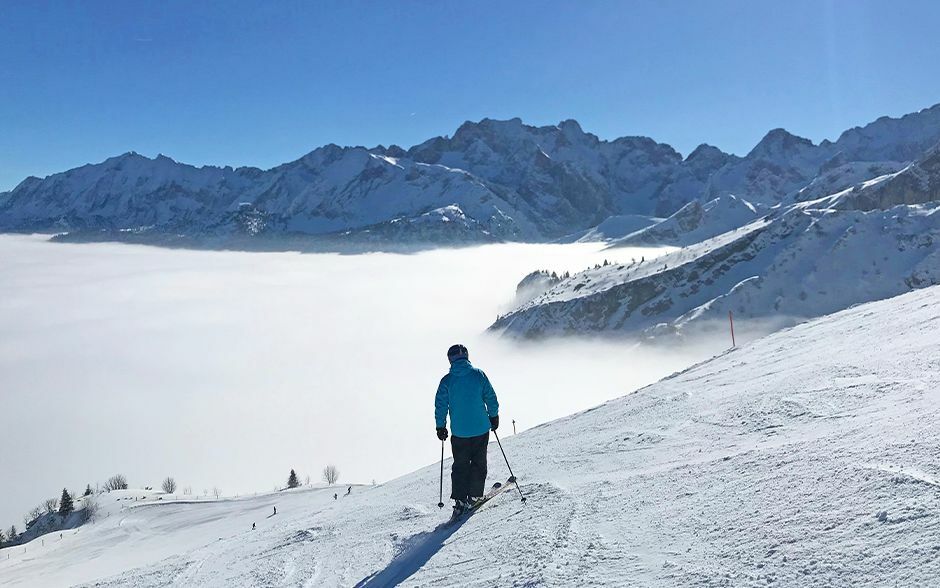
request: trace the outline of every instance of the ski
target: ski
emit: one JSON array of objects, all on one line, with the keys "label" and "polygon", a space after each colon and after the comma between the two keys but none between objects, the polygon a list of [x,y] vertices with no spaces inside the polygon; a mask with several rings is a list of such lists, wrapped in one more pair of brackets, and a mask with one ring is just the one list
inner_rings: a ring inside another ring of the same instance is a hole
[{"label": "ski", "polygon": [[494,483],[490,490],[482,497],[473,504],[467,509],[460,511],[455,511],[451,517],[451,521],[455,521],[469,516],[486,503],[507,490],[515,483],[514,478],[511,478],[504,483]]}]

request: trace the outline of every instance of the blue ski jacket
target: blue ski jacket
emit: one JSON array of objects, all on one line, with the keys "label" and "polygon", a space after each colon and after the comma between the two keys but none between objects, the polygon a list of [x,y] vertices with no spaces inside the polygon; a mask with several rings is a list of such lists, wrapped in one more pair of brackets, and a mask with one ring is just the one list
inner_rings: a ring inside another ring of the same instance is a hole
[{"label": "blue ski jacket", "polygon": [[498,416],[498,401],[494,390],[484,372],[472,366],[468,359],[459,359],[452,363],[448,374],[441,379],[435,398],[435,418],[438,429],[445,427],[447,414],[450,413],[451,434],[457,437],[473,437],[488,433],[490,429],[489,417]]}]

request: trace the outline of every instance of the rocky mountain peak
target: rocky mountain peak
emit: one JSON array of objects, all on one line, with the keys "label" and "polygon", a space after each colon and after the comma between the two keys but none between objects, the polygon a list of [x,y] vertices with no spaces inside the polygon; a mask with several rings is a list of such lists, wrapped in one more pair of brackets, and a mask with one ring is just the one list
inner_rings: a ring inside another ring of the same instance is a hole
[{"label": "rocky mountain peak", "polygon": [[777,128],[768,132],[762,139],[748,154],[748,158],[764,157],[768,158],[783,157],[801,150],[810,149],[814,147],[813,143],[808,139],[793,134],[782,128]]}]

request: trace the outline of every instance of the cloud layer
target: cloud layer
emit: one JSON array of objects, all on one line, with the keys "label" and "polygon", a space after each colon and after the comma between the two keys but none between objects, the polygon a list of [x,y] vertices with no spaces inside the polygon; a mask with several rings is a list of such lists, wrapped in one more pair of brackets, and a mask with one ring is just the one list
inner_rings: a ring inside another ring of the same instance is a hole
[{"label": "cloud layer", "polygon": [[[487,371],[500,397],[504,435],[511,432],[514,419],[521,430],[623,394],[700,359],[704,353],[654,351],[626,344],[574,341],[521,346],[482,334],[513,295],[517,280],[535,268],[576,271],[610,256],[595,245],[499,245],[407,255],[371,254],[358,256],[186,251],[111,244],[75,245],[50,244],[38,237],[0,236],[0,427],[6,440],[0,470],[7,483],[0,491],[0,523],[5,528],[45,497],[57,495],[64,484],[76,490],[121,471],[134,486],[154,485],[169,474],[198,493],[218,485],[227,494],[266,491],[284,483],[291,467],[317,480],[323,464],[338,464],[342,481],[380,482],[436,460],[440,449],[434,434],[432,401],[437,382],[447,369],[445,349],[457,341],[469,346],[473,362]],[[415,500],[436,501],[436,487]],[[616,255],[628,259],[636,250],[618,250]]]}]

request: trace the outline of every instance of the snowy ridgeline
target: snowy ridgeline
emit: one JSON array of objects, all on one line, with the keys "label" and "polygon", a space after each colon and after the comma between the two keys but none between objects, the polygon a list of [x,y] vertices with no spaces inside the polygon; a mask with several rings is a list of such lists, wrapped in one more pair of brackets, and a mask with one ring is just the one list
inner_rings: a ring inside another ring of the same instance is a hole
[{"label": "snowy ridgeline", "polygon": [[[613,333],[653,336],[697,334],[702,331],[727,328],[728,312],[733,312],[739,326],[771,329],[840,310],[858,303],[891,297],[914,289],[940,283],[940,204],[899,206],[886,210],[859,211],[818,208],[833,205],[830,197],[776,210],[742,227],[652,260],[617,259],[617,248],[609,250],[616,264],[588,270],[565,278],[496,321],[491,329],[511,336],[531,338],[572,334]],[[695,218],[708,217],[708,207],[695,207]]]},{"label": "snowy ridgeline", "polygon": [[[271,169],[188,166],[161,155],[153,159],[131,153],[43,178],[29,177],[10,192],[0,193],[0,230],[67,233],[70,240],[120,240],[183,246],[283,249],[382,245],[421,246],[498,241],[610,240],[626,236],[695,202],[699,208],[716,198],[734,195],[743,205],[722,221],[725,230],[774,205],[824,197],[905,168],[923,159],[940,140],[940,109],[939,105],[896,119],[884,117],[863,127],[847,130],[835,141],[816,144],[777,128],[767,134],[744,158],[704,144],[684,158],[670,146],[645,137],[623,137],[608,142],[582,130],[575,120],[536,128],[519,120],[466,122],[450,137],[437,137],[408,149],[323,146],[296,160]],[[920,169],[896,182],[890,194],[880,194],[867,204],[883,208],[891,204],[924,202],[936,198],[937,187],[922,182],[929,170]],[[693,208],[633,241],[684,244],[723,232],[713,225],[688,235],[683,224],[702,212]]]},{"label": "snowy ridgeline", "polygon": [[674,246],[686,246],[697,243],[750,223],[761,216],[759,209],[752,204],[733,195],[725,195],[706,202],[694,201],[686,205],[669,217],[653,224],[610,241],[610,247],[647,246],[667,245]]},{"label": "snowy ridgeline", "polygon": [[[97,586],[388,586],[400,582],[407,586],[625,586],[930,586],[940,577],[940,433],[939,358],[940,286],[847,310],[785,330],[729,352],[620,399],[513,436],[504,433],[503,445],[529,499],[523,507],[516,493],[504,493],[461,525],[442,526],[449,513],[437,509],[438,464],[377,487],[355,488],[350,497],[333,498],[333,489],[313,489],[204,503],[102,501],[102,519],[53,541],[0,551],[0,584],[7,586],[57,586],[87,582]],[[495,443],[490,446],[490,481],[504,479],[508,474]]]},{"label": "snowy ridgeline", "polygon": [[682,246],[682,250],[648,263],[631,262],[582,272],[564,280],[553,282],[524,298],[517,297],[516,310],[501,317],[491,328],[509,335],[529,338],[568,334],[614,333],[659,336],[713,329],[733,311],[742,326],[763,332],[864,302],[884,298],[940,282],[940,259],[936,250],[940,237],[940,148],[934,148],[910,164],[836,164],[808,186],[788,195],[785,201],[770,208],[727,194],[706,202],[693,201],[668,218],[609,242],[611,258],[616,260],[618,248],[656,244]]}]

